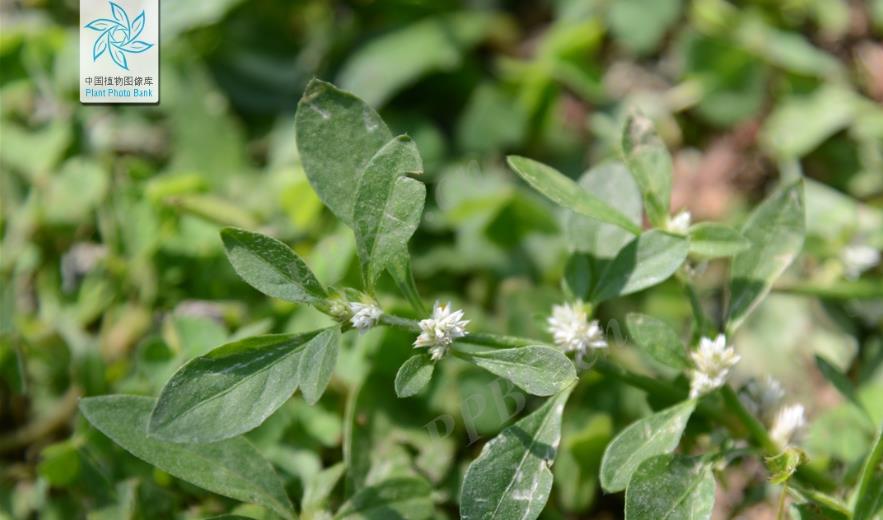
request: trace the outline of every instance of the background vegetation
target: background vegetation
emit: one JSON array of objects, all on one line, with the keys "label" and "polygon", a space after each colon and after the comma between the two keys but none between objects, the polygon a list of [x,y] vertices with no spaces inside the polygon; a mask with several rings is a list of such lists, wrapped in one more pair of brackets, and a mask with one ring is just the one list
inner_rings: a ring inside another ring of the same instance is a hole
[{"label": "background vegetation", "polygon": [[[842,252],[851,244],[883,249],[883,0],[588,0],[520,2],[162,0],[162,103],[152,107],[81,106],[78,102],[78,14],[76,1],[6,1],[0,8],[0,231],[0,518],[197,518],[233,511],[261,518],[270,512],[202,491],[128,455],[89,426],[76,410],[79,397],[115,392],[154,396],[179,365],[233,338],[264,332],[301,332],[324,326],[330,320],[309,308],[267,298],[238,279],[223,254],[218,229],[231,225],[268,233],[294,246],[325,285],[359,280],[352,233],[325,210],[303,175],[294,141],[294,109],[306,83],[315,76],[334,82],[376,106],[395,133],[407,132],[415,139],[425,162],[428,210],[410,248],[420,292],[452,299],[481,329],[546,338],[544,319],[551,305],[562,300],[560,285],[572,245],[564,214],[518,181],[501,160],[507,152],[528,155],[577,177],[591,165],[618,156],[622,120],[635,107],[652,117],[676,159],[673,209],[687,208],[696,220],[713,219],[737,223],[780,177],[806,175],[807,240],[803,252],[768,299],[731,340],[743,358],[734,377],[741,382],[770,373],[810,410],[811,425],[802,443],[813,463],[852,483],[883,415],[883,269],[846,277]],[[411,334],[379,329],[363,336],[347,334],[330,391],[312,408],[297,396],[248,437],[277,470],[295,499],[317,473],[341,460],[343,443],[381,456],[403,457],[432,484],[438,517],[454,517],[461,475],[486,441],[512,419],[493,405],[494,377],[454,360],[440,368],[428,392],[407,400],[396,400],[391,380],[410,352]],[[620,516],[622,496],[603,496],[596,483],[601,452],[614,433],[653,407],[644,393],[588,374],[568,404],[553,493],[545,518],[608,518]],[[775,510],[761,468],[746,464],[719,485],[716,515],[761,518]],[[671,282],[601,307],[599,318],[621,322],[629,310],[652,314],[683,330],[691,312],[676,283]],[[713,317],[723,308],[726,265],[712,262],[697,276],[703,302]],[[819,370],[817,355],[843,372],[854,392],[845,399]],[[436,439],[423,426],[444,413],[454,418],[454,435]],[[609,353],[640,372],[650,365],[613,343]],[[339,485],[332,497],[339,504],[347,492]]]}]

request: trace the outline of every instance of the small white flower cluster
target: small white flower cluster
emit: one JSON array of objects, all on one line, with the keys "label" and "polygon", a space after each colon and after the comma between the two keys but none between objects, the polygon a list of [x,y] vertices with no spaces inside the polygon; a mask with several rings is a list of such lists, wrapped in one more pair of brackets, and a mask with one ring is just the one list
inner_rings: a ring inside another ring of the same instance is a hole
[{"label": "small white flower cluster", "polygon": [[355,302],[349,302],[348,305],[352,314],[350,321],[353,327],[358,330],[362,335],[376,325],[383,313],[382,309],[374,304],[367,304]]},{"label": "small white flower cluster", "polygon": [[856,279],[864,272],[872,268],[880,263],[881,256],[879,251],[867,245],[851,245],[844,248],[841,254],[841,258],[846,276],[851,279]]},{"label": "small white flower cluster", "polygon": [[444,357],[453,341],[468,334],[465,329],[470,320],[463,320],[464,313],[462,309],[452,311],[450,302],[442,306],[438,301],[434,305],[431,317],[420,321],[419,325],[421,332],[414,342],[414,348],[428,348],[432,360],[436,361]]},{"label": "small white flower cluster", "polygon": [[770,427],[770,436],[777,445],[784,449],[794,440],[806,424],[804,407],[800,404],[781,405],[786,393],[781,384],[772,377],[768,376],[761,382],[753,380],[746,385],[742,399],[743,404],[765,424]]},{"label": "small white flower cluster", "polygon": [[730,369],[740,360],[740,356],[736,353],[734,349],[726,344],[726,338],[724,334],[719,334],[715,340],[703,337],[700,342],[698,349],[690,354],[695,366],[691,373],[691,380],[690,397],[695,398],[719,388],[726,382]]},{"label": "small white flower cluster", "polygon": [[666,230],[672,233],[680,235],[687,235],[691,222],[691,213],[687,210],[682,210],[673,217],[669,219],[666,228]]},{"label": "small white flower cluster", "polygon": [[576,352],[579,359],[586,355],[590,349],[606,348],[608,345],[604,337],[603,332],[597,320],[589,321],[585,306],[580,302],[559,305],[554,305],[551,316],[547,319],[548,330],[553,336],[555,344],[568,352],[572,351]]}]

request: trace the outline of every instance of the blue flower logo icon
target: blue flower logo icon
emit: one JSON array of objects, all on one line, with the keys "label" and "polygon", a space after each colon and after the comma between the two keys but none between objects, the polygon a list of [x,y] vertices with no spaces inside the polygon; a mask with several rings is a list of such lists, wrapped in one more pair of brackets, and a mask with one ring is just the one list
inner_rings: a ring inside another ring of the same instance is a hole
[{"label": "blue flower logo icon", "polygon": [[128,70],[127,54],[134,54],[141,53],[151,48],[153,44],[137,39],[145,27],[145,15],[143,11],[131,21],[125,10],[119,5],[113,2],[109,2],[113,19],[101,18],[94,20],[87,24],[85,28],[100,32],[93,46],[93,61],[97,61],[105,53],[109,54],[113,62],[123,69]]}]

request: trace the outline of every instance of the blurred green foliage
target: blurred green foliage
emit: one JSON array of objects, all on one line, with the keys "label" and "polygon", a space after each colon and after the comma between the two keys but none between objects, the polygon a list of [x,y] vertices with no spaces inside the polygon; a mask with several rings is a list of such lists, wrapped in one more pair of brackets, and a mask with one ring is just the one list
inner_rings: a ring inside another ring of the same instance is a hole
[{"label": "blurred green foliage", "polygon": [[[674,209],[689,208],[697,220],[739,221],[777,178],[806,175],[807,240],[804,252],[734,340],[743,357],[740,380],[771,373],[811,409],[814,422],[803,447],[844,483],[854,483],[883,412],[883,270],[878,266],[851,280],[844,276],[843,251],[849,245],[883,246],[883,0],[743,0],[551,0],[542,2],[162,0],[161,103],[157,106],[81,106],[77,100],[78,11],[76,1],[24,0],[0,5],[0,458],[0,518],[197,518],[230,512],[270,519],[271,511],[213,495],[140,462],[93,429],[75,412],[78,397],[114,392],[153,396],[180,365],[226,341],[266,332],[307,332],[331,323],[310,308],[264,297],[239,280],[225,259],[218,231],[224,225],[259,230],[294,245],[324,285],[360,283],[353,236],[326,211],[306,180],[294,141],[294,106],[314,75],[334,82],[373,103],[396,134],[409,133],[421,151],[429,193],[426,212],[410,248],[422,293],[451,297],[484,329],[544,338],[543,316],[564,289],[579,294],[578,274],[566,259],[586,241],[606,243],[622,237],[554,208],[505,168],[503,155],[516,152],[543,160],[576,179],[589,167],[617,157],[624,114],[637,108],[652,117],[675,158]],[[314,408],[295,397],[248,438],[283,478],[289,495],[321,511],[323,502],[343,503],[352,480],[376,479],[379,471],[418,473],[431,483],[437,517],[454,517],[461,475],[486,438],[508,424],[515,399],[504,390],[503,408],[489,406],[500,395],[492,376],[460,362],[438,367],[428,391],[408,400],[396,399],[392,380],[410,352],[411,337],[396,330],[375,330],[363,336],[346,335],[331,388]],[[623,505],[598,493],[598,465],[612,434],[653,406],[639,391],[588,376],[570,398],[547,518],[617,514]],[[599,315],[623,324],[630,310],[655,316],[682,329],[691,312],[671,282],[600,307]],[[724,270],[714,261],[696,278],[712,316],[722,313]],[[816,366],[815,353],[846,375],[850,399],[839,397]],[[334,486],[346,430],[354,431],[345,448],[353,456],[344,484]],[[452,417],[453,435],[441,439],[424,427],[440,416]],[[747,493],[728,502],[733,511],[750,511],[761,498]],[[613,353],[640,370],[649,363],[611,346]],[[325,477],[332,490],[315,491]],[[579,183],[595,186],[591,172]]]}]

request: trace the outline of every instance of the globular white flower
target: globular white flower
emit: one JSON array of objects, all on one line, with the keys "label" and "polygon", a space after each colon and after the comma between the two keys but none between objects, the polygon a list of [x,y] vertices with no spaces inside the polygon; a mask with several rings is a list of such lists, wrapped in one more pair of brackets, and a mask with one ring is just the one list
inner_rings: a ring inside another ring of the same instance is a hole
[{"label": "globular white flower", "polygon": [[784,448],[793,440],[806,424],[805,413],[804,407],[800,404],[793,404],[781,408],[776,416],[770,431],[770,436],[779,446]]},{"label": "globular white flower", "polygon": [[843,263],[846,276],[851,279],[858,278],[861,274],[877,265],[881,261],[881,256],[879,251],[867,245],[851,245],[844,248],[841,254],[841,260]]},{"label": "globular white flower", "polygon": [[449,347],[453,341],[468,334],[465,329],[470,320],[463,320],[463,310],[456,310],[452,311],[450,303],[442,305],[437,301],[434,306],[431,317],[420,321],[419,326],[421,331],[414,343],[414,348],[428,348],[432,360],[439,360],[446,354]]},{"label": "globular white flower", "polygon": [[551,316],[547,319],[548,330],[553,336],[555,344],[567,351],[575,351],[581,356],[585,355],[590,349],[606,348],[608,345],[604,337],[603,332],[597,320],[589,321],[585,306],[580,302],[553,306]]},{"label": "globular white flower", "polygon": [[383,312],[376,304],[366,304],[355,302],[349,302],[348,305],[352,314],[350,321],[353,327],[363,334],[376,325]]},{"label": "globular white flower", "polygon": [[690,397],[694,398],[720,387],[725,383],[731,368],[741,359],[733,348],[727,345],[725,335],[719,334],[715,340],[702,337],[698,349],[690,354],[695,367],[691,374],[691,386]]},{"label": "globular white flower", "polygon": [[687,235],[691,222],[691,213],[687,210],[682,210],[673,217],[669,219],[666,228],[671,233],[682,235]]},{"label": "globular white flower", "polygon": [[766,376],[763,380],[751,380],[746,386],[742,401],[746,408],[765,422],[769,421],[786,394],[781,384],[774,378],[770,376]]}]

